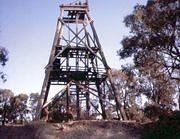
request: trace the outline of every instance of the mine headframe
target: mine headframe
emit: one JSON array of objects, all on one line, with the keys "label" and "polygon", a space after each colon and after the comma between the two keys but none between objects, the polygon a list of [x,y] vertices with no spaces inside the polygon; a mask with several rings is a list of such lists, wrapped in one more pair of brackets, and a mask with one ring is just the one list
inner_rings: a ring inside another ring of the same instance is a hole
[{"label": "mine headframe", "polygon": [[[72,99],[76,102],[76,118],[80,119],[82,110],[86,112],[86,116],[88,117],[92,107],[101,114],[104,119],[108,118],[107,117],[106,112],[106,104],[112,105],[116,108],[118,117],[119,117],[120,107],[121,107],[117,93],[116,89],[112,81],[111,70],[107,63],[100,43],[92,20],[89,15],[89,10],[88,3],[87,2],[83,3],[77,3],[65,4],[60,6],[61,12],[60,17],[58,18],[56,31],[48,65],[46,67],[45,76],[37,109],[36,119],[40,119],[41,117],[42,109],[50,104],[52,106],[57,102],[63,99],[65,104],[64,106],[67,113],[69,112]],[[48,95],[50,91],[52,86],[65,86],[65,89],[56,94],[51,101],[47,102]],[[114,103],[108,102],[108,100],[105,96],[107,95],[107,87],[108,85],[114,97]],[[92,101],[95,97],[98,101],[100,108],[97,107]]]}]

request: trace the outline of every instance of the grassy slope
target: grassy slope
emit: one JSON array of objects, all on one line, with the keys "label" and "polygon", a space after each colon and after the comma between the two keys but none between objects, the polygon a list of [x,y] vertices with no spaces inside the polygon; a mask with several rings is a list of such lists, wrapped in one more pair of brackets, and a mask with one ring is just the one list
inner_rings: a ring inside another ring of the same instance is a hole
[{"label": "grassy slope", "polygon": [[54,124],[39,122],[41,123],[32,123],[28,125],[16,127],[0,127],[0,135],[1,139],[7,139],[11,138],[16,139],[25,139],[23,138],[29,139],[33,139],[31,138],[38,139],[139,139],[140,137],[140,126],[134,123],[124,123],[117,121],[75,121],[77,122],[73,122],[61,124]]},{"label": "grassy slope", "polygon": [[180,112],[176,112],[171,116],[161,117],[160,120],[155,123],[150,123],[143,126],[137,123],[128,123],[117,121],[74,121],[67,123],[59,124],[61,123],[52,123],[36,122],[23,126],[0,126],[0,139],[140,139],[143,134],[142,139],[180,139]]}]

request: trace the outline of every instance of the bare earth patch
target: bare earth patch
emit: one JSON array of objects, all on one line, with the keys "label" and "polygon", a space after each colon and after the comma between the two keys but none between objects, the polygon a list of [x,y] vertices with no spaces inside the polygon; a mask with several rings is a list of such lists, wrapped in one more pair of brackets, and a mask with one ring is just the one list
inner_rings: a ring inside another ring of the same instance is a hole
[{"label": "bare earth patch", "polygon": [[141,134],[141,125],[136,123],[129,122],[111,121],[94,121],[90,120],[92,121],[74,121],[66,123],[52,123],[36,122],[23,126],[0,126],[0,135],[1,139],[12,139],[10,138],[17,139],[68,139],[139,139]]}]

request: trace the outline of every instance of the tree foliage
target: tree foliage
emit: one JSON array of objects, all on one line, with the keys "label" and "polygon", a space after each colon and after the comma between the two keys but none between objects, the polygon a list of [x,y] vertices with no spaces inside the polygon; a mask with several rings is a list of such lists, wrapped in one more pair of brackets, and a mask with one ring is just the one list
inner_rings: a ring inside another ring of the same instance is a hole
[{"label": "tree foliage", "polygon": [[13,117],[12,118],[11,120],[17,119],[21,120],[21,124],[25,118],[26,114],[29,112],[27,104],[28,99],[28,95],[26,94],[22,94],[24,93],[20,94],[11,98],[10,101],[10,112],[9,116]]},{"label": "tree foliage", "polygon": [[17,123],[22,123],[25,121],[33,120],[35,116],[35,114],[37,103],[39,96],[39,94],[37,93],[32,93],[28,96],[27,94],[23,93],[17,94],[19,95],[14,95],[14,94],[11,90],[7,89],[0,89],[0,122],[1,120],[3,125],[7,122]]},{"label": "tree foliage", "polygon": [[10,113],[9,109],[10,111],[10,100],[12,96],[13,98],[13,94],[14,95],[12,91],[8,89],[0,89],[0,114],[3,126],[8,119],[7,117],[9,116],[9,111]]},{"label": "tree foliage", "polygon": [[[128,113],[128,108],[132,114],[138,113],[133,107],[138,103],[137,100],[145,99],[146,97],[147,102],[143,105],[143,112],[145,117],[156,120],[161,114],[165,114],[164,111],[171,111],[175,105],[174,97],[176,94],[178,89],[180,78],[180,54],[180,16],[179,4],[180,4],[178,0],[148,0],[147,5],[135,5],[133,13],[125,17],[124,22],[126,26],[130,29],[130,35],[125,37],[122,41],[122,48],[118,51],[118,55],[123,59],[130,57],[133,57],[134,65],[130,67],[125,65],[122,70],[128,78],[118,77],[122,79],[127,83],[122,84],[123,82],[121,81],[121,87],[126,88],[126,94],[123,98],[125,101],[124,102],[126,113]],[[125,100],[130,96],[133,98],[134,95],[134,100],[130,99],[130,101]],[[140,110],[140,106],[136,108]]]},{"label": "tree foliage", "polygon": [[[5,65],[8,60],[8,52],[5,48],[1,47],[0,48],[0,65],[1,67],[5,66]],[[5,74],[3,73],[1,69],[0,70],[0,78],[4,81],[6,81]]]},{"label": "tree foliage", "polygon": [[35,119],[35,115],[38,102],[39,97],[39,93],[31,93],[29,97],[30,113],[31,112],[32,119]]},{"label": "tree foliage", "polygon": [[136,67],[142,70],[143,69],[149,70],[155,66],[161,67],[161,71],[165,71],[173,79],[180,80],[179,76],[180,70],[180,63],[179,65],[180,59],[179,55],[180,53],[180,17],[179,4],[178,0],[149,0],[146,5],[136,5],[134,9],[133,13],[127,16],[124,21],[126,27],[130,28],[131,36],[125,37],[122,41],[123,48],[117,51],[121,58],[125,58],[127,57],[134,56],[134,62]]},{"label": "tree foliage", "polygon": [[138,91],[138,84],[137,79],[135,75],[135,71],[133,71],[131,66],[127,66],[129,67],[123,67],[123,69],[121,70],[113,70],[112,75],[113,79],[115,83],[116,89],[118,90],[121,101],[121,105],[123,106],[124,111],[126,115],[126,120],[139,120],[140,115],[137,113],[140,113],[139,109],[140,109],[139,105],[137,101],[140,97],[140,93]]},{"label": "tree foliage", "polygon": [[[151,74],[147,74],[143,75],[133,66],[132,66],[121,67],[123,68],[120,70],[113,70],[112,75],[113,79],[115,83],[115,86],[119,93],[121,105],[122,105],[128,120],[135,120],[141,122],[143,122],[151,120],[157,120],[159,116],[166,114],[167,111],[171,111],[175,105],[173,97],[175,93],[174,85],[172,83],[163,73],[157,73],[155,74],[159,77],[154,78]],[[160,111],[157,114],[156,111]]]}]

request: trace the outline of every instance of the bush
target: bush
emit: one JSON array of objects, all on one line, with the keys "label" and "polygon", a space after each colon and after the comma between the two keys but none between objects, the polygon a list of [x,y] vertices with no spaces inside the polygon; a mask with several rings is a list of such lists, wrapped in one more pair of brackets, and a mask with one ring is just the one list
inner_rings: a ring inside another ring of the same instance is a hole
[{"label": "bush", "polygon": [[174,112],[172,116],[165,116],[160,118],[160,120],[155,123],[147,124],[145,125],[145,129],[142,139],[180,139],[180,111],[175,111],[177,112]]}]

